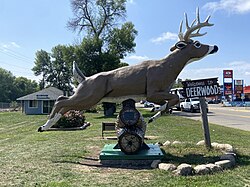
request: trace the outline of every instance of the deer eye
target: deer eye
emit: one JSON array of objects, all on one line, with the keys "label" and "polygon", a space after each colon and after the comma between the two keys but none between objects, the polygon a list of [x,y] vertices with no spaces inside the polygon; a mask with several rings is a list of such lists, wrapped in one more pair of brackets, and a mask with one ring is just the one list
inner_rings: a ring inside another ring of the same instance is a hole
[{"label": "deer eye", "polygon": [[201,43],[199,41],[195,41],[194,44],[194,45],[196,48],[200,48],[201,47]]},{"label": "deer eye", "polygon": [[177,42],[175,46],[177,47],[175,48],[181,49],[185,48],[187,45],[188,44],[182,41],[178,41],[180,42]]}]

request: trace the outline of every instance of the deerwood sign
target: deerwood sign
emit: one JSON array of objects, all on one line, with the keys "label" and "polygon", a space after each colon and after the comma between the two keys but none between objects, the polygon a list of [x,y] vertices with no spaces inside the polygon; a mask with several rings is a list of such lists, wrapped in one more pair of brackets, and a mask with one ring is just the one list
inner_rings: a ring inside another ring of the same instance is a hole
[{"label": "deerwood sign", "polygon": [[213,78],[209,79],[204,79],[187,81],[183,81],[182,83],[184,88],[184,92],[183,95],[188,98],[197,97],[199,97],[200,103],[200,107],[202,120],[203,124],[204,136],[205,143],[207,148],[210,149],[211,149],[211,144],[209,128],[208,124],[207,111],[207,106],[206,102],[205,97],[219,95],[220,93],[220,87],[218,83],[218,78]]},{"label": "deerwood sign", "polygon": [[220,87],[218,83],[218,78],[212,78],[208,79],[204,79],[188,81],[183,81],[182,83],[184,88],[184,92],[183,95],[188,98],[197,97],[205,97],[219,95],[220,93]]}]

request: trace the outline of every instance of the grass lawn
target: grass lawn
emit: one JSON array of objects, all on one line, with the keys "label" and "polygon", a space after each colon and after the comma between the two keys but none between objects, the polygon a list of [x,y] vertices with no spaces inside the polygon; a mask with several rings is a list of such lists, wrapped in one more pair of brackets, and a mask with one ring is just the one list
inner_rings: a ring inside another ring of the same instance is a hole
[{"label": "grass lawn", "polygon": [[[103,113],[95,114],[86,113],[86,118],[92,125],[85,130],[81,131],[53,131],[38,133],[36,129],[45,122],[47,117],[42,115],[27,116],[18,112],[11,112],[9,113],[0,113],[0,186],[50,186],[55,187],[60,186],[64,187],[69,186],[169,186],[212,186],[216,187],[223,186],[250,186],[250,132],[228,128],[211,124],[210,125],[211,142],[229,143],[236,149],[238,157],[237,160],[237,165],[234,169],[210,175],[202,176],[191,176],[185,177],[175,176],[171,173],[157,169],[132,169],[101,167],[92,163],[97,163],[98,156],[105,143],[116,143],[116,140],[101,140],[101,121],[115,121],[115,118],[103,118]],[[180,163],[185,162],[194,165],[216,161],[221,153],[213,150],[209,152],[203,147],[199,147],[194,144],[203,139],[203,134],[201,122],[187,119],[171,115],[167,115],[160,118],[156,121],[148,125],[146,136],[155,136],[155,138],[145,142],[147,143],[164,142],[168,140],[172,142],[176,140],[186,142],[185,144],[166,147],[161,147],[166,154],[163,162]],[[146,119],[151,115],[148,111],[142,111],[143,114]]]}]

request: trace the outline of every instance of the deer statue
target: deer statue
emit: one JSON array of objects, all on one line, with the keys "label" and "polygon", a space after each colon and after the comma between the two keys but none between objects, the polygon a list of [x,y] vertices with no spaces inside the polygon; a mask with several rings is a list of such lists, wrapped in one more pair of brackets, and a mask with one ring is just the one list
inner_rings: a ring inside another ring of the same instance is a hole
[{"label": "deer statue", "polygon": [[181,22],[178,36],[179,40],[170,50],[171,52],[168,56],[160,60],[149,60],[133,66],[127,66],[106,72],[102,72],[89,77],[84,76],[75,63],[73,65],[73,72],[74,76],[79,83],[78,87],[73,95],[69,97],[61,96],[57,99],[47,122],[37,130],[41,132],[48,129],[56,123],[61,117],[65,113],[70,110],[85,110],[90,108],[100,102],[106,99],[117,99],[119,98],[124,100],[129,98],[137,100],[136,98],[146,98],[147,101],[160,105],[157,114],[150,118],[149,123],[161,115],[161,111],[165,111],[179,102],[178,96],[170,93],[169,92],[176,79],[182,70],[187,64],[205,57],[206,55],[216,53],[218,49],[217,45],[210,46],[191,39],[191,38],[205,35],[207,33],[199,33],[201,28],[213,26],[213,24],[209,23],[210,15],[204,22],[200,22],[199,9],[197,9],[196,18],[189,27],[187,15],[185,13],[186,30],[183,34],[182,29],[183,21]]}]

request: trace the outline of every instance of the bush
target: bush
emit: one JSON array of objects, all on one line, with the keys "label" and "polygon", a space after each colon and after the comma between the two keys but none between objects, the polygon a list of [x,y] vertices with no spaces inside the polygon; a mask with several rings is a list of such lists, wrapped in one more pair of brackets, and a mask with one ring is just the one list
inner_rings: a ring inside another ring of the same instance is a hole
[{"label": "bush", "polygon": [[70,111],[64,114],[58,122],[54,125],[53,126],[52,128],[66,128],[79,127],[83,126],[83,125],[85,121],[85,117],[86,116],[82,115],[82,112],[73,110]]}]

